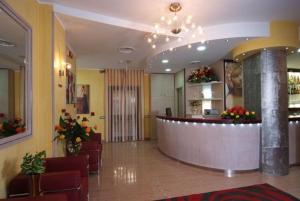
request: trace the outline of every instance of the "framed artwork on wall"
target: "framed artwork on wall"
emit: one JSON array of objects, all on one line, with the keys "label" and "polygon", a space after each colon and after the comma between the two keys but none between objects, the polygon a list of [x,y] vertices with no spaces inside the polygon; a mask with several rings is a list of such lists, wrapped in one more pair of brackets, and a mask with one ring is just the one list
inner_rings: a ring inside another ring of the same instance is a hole
[{"label": "framed artwork on wall", "polygon": [[66,104],[74,104],[76,102],[75,89],[75,77],[73,73],[74,72],[72,72],[68,69],[66,69]]},{"label": "framed artwork on wall", "polygon": [[243,106],[243,69],[241,64],[233,61],[231,60],[224,60],[224,108],[227,109],[231,108],[235,106]]},{"label": "framed artwork on wall", "polygon": [[76,92],[77,96],[76,101],[76,106],[77,114],[89,114],[90,112],[90,86],[88,85],[79,84],[78,83]]}]

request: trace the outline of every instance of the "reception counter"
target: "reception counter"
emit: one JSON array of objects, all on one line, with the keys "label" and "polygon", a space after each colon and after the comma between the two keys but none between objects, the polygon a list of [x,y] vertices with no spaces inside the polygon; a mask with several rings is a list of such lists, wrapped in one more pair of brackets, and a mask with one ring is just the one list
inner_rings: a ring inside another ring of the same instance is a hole
[{"label": "reception counter", "polygon": [[[163,153],[171,157],[180,161],[198,166],[220,170],[224,170],[227,176],[231,176],[231,173],[235,171],[252,170],[258,169],[260,165],[260,131],[261,125],[260,121],[254,121],[243,123],[234,124],[230,121],[219,119],[204,119],[182,118],[157,116],[157,125],[158,147]],[[289,121],[289,154],[290,164],[295,164],[300,162],[300,119],[296,118]]]}]

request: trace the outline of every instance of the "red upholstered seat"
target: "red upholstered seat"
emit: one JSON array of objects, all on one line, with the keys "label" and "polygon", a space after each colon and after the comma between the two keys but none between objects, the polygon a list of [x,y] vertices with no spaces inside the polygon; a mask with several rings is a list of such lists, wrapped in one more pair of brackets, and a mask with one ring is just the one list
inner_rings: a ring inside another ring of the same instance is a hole
[{"label": "red upholstered seat", "polygon": [[92,172],[98,172],[99,170],[99,165],[101,160],[102,146],[101,138],[101,134],[95,134],[91,136],[90,140],[82,143],[82,147],[80,153],[83,154],[88,154],[89,156],[89,171]]},{"label": "red upholstered seat", "polygon": [[6,199],[0,199],[0,201],[72,201],[67,198],[66,194],[62,194],[64,193],[60,194],[52,194],[36,197],[35,198],[29,197],[14,198]]},{"label": "red upholstered seat", "polygon": [[[47,158],[45,164],[46,170],[44,174],[41,174],[40,181],[40,189],[43,194],[49,194],[54,193],[61,192],[65,193],[70,201],[88,201],[88,173],[89,163],[87,155],[79,155],[77,156],[62,157],[52,158]],[[22,194],[29,193],[30,178],[25,175],[19,175],[10,182],[8,189],[8,194],[9,196]]]}]

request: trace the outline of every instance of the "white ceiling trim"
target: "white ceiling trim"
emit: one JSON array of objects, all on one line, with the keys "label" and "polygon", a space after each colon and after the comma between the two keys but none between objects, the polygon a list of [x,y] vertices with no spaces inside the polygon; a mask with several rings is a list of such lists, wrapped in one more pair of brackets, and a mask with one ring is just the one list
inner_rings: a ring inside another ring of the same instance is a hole
[{"label": "white ceiling trim", "polygon": [[112,25],[120,27],[132,29],[145,32],[153,32],[155,31],[153,27],[148,25],[143,24],[117,18],[109,16],[103,15],[97,13],[79,9],[69,7],[53,3],[54,12],[70,16],[84,19],[101,23],[106,24]]},{"label": "white ceiling trim", "polygon": [[171,48],[175,48],[188,45],[188,44],[199,43],[203,38],[207,41],[223,39],[238,38],[245,38],[264,37],[268,37],[270,34],[269,26],[269,22],[249,22],[247,23],[233,23],[216,25],[207,27],[203,27],[204,33],[205,31],[204,36],[200,36],[192,39],[190,40],[182,40],[181,42],[175,41],[170,43],[166,43],[165,45],[158,47],[156,51],[152,52],[154,53],[148,57],[147,60],[148,61],[154,56],[158,54],[168,50]]}]

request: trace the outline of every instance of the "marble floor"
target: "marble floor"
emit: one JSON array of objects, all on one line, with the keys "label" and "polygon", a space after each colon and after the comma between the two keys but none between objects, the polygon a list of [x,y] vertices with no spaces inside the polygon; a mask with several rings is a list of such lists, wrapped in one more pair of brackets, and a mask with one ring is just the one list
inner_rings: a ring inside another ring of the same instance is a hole
[{"label": "marble floor", "polygon": [[222,172],[203,169],[187,165],[169,158],[161,153],[158,150],[155,142],[143,141],[145,142],[111,143],[105,143],[103,151],[101,173],[98,175],[90,175],[90,201],[143,201],[160,199],[170,197],[186,195],[244,186],[263,183],[268,183],[299,198],[300,198],[300,167],[291,167],[289,176],[273,177],[263,175],[257,171],[253,172],[238,174],[233,178],[226,178]]}]

